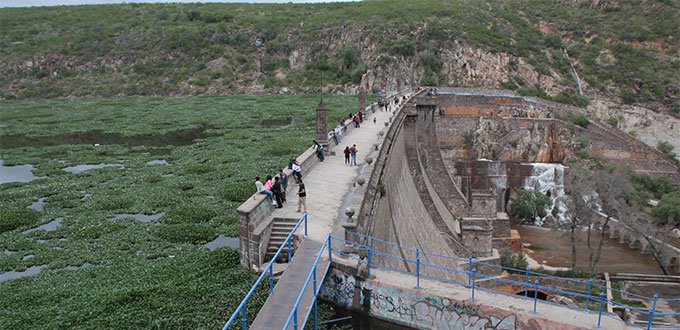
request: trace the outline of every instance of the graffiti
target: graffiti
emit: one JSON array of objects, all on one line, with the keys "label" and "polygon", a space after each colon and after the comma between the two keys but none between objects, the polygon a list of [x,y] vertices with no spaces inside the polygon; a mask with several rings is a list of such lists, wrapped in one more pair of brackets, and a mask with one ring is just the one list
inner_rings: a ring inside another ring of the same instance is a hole
[{"label": "graffiti", "polygon": [[420,292],[384,286],[370,281],[359,281],[358,286],[355,278],[338,271],[333,270],[326,279],[320,293],[323,298],[337,305],[349,308],[359,308],[355,302],[369,300],[371,305],[366,311],[372,316],[393,321],[416,328],[443,329],[481,329],[515,330],[517,321],[515,314],[503,315],[495,311],[487,312],[478,305],[474,305],[444,297],[437,297],[425,296]]}]

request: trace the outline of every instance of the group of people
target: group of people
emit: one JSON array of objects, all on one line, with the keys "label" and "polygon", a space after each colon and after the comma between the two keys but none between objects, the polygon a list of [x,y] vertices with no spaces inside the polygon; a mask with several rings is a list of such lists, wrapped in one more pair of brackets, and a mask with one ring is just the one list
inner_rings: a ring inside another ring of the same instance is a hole
[{"label": "group of people", "polygon": [[[255,178],[255,183],[258,193],[266,195],[271,203],[281,209],[286,201],[286,193],[289,183],[287,174],[282,169],[275,177],[267,176],[264,185],[259,176]],[[289,164],[289,168],[292,169],[294,178],[298,187],[298,212],[307,211],[306,200],[306,188],[302,180],[301,169],[296,159],[292,158]]]},{"label": "group of people", "polygon": [[356,164],[356,157],[358,150],[356,144],[352,144],[354,145],[352,147],[346,146],[346,147],[343,152],[345,157],[345,164],[349,164],[351,166],[355,166]]}]

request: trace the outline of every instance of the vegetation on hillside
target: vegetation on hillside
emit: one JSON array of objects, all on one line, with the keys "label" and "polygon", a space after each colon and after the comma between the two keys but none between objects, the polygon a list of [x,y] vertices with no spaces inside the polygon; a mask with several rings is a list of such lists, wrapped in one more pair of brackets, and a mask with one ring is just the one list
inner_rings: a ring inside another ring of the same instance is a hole
[{"label": "vegetation on hillside", "polygon": [[[3,59],[0,69],[0,98],[33,98],[75,96],[162,95],[194,95],[278,90],[281,86],[305,91],[318,88],[322,71],[325,84],[356,86],[367,69],[380,74],[393,62],[416,64],[412,84],[439,85],[457,85],[456,81],[447,81],[441,54],[467,44],[493,52],[503,52],[523,58],[540,74],[556,78],[562,90],[555,100],[583,106],[588,100],[578,94],[569,59],[592,93],[599,91],[619,97],[626,102],[656,102],[669,109],[676,109],[680,92],[680,61],[678,57],[680,4],[675,1],[601,1],[599,6],[592,6],[591,1],[461,1],[427,0],[419,1],[398,0],[324,4],[136,4],[18,8],[0,9],[0,55]],[[537,86],[529,85],[519,77],[507,77],[508,81],[489,81],[489,85],[514,89],[531,95],[547,95]],[[255,42],[258,38],[264,42],[259,48]]]}]

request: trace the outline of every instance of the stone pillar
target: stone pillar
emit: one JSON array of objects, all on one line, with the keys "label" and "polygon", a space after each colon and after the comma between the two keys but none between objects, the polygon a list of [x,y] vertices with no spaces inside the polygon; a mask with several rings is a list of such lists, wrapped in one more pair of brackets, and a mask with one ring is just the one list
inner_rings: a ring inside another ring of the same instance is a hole
[{"label": "stone pillar", "polygon": [[364,90],[360,90],[358,95],[359,99],[359,106],[358,104],[359,109],[357,109],[361,112],[364,112],[366,107],[366,93]]},{"label": "stone pillar", "polygon": [[320,144],[326,149],[328,148],[328,125],[327,120],[328,110],[323,102],[320,102],[316,110],[316,141]]}]

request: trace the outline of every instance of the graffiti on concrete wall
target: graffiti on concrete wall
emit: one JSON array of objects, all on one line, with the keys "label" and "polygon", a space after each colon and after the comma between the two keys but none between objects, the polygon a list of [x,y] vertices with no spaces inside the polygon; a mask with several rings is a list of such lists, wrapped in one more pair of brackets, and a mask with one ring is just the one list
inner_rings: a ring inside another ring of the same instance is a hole
[{"label": "graffiti on concrete wall", "polygon": [[[352,309],[367,311],[371,316],[396,322],[416,328],[443,329],[495,329],[504,330],[525,329],[541,329],[540,325],[532,320],[528,324],[518,321],[515,314],[490,308],[486,308],[447,298],[427,296],[417,291],[407,290],[377,284],[370,281],[358,281],[353,277],[334,269],[325,280],[320,295],[325,299],[337,305]],[[370,302],[370,306],[364,306],[365,302]]]}]

